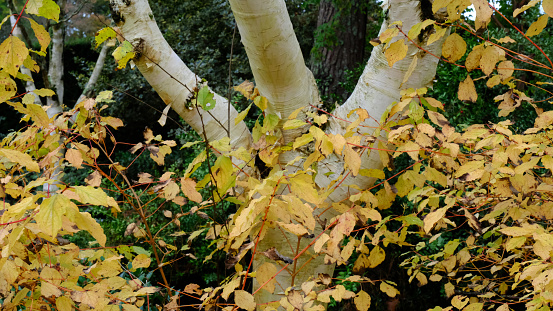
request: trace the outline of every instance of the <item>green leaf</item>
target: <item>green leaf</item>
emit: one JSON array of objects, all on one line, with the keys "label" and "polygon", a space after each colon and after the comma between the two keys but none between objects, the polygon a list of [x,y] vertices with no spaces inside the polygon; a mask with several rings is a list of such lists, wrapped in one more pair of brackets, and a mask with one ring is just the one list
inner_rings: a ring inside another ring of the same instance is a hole
[{"label": "green leaf", "polygon": [[197,103],[201,106],[203,110],[208,111],[214,108],[216,103],[214,99],[214,94],[209,90],[208,86],[203,86],[198,93],[197,98]]},{"label": "green leaf", "polygon": [[57,22],[59,21],[60,9],[60,7],[52,0],[44,0],[42,1],[42,5],[38,10],[38,16],[41,16],[46,18],[51,19]]}]

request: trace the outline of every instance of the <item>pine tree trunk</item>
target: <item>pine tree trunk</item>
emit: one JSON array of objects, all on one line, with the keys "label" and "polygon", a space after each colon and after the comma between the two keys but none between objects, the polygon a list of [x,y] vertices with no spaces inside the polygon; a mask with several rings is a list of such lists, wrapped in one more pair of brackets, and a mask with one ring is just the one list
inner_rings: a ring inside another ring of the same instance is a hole
[{"label": "pine tree trunk", "polygon": [[[336,95],[335,99],[345,100],[350,95],[340,84],[344,79],[345,70],[352,70],[364,60],[365,41],[367,21],[367,13],[363,8],[364,0],[355,0],[346,4],[339,5],[335,4],[330,0],[322,0],[320,4],[317,27],[320,32],[319,36],[323,41],[323,47],[318,49],[312,56],[312,63],[311,68],[316,79],[321,81],[320,86],[321,95],[326,96]],[[328,24],[336,24],[338,27],[331,27],[330,30],[323,30],[321,27]]]}]

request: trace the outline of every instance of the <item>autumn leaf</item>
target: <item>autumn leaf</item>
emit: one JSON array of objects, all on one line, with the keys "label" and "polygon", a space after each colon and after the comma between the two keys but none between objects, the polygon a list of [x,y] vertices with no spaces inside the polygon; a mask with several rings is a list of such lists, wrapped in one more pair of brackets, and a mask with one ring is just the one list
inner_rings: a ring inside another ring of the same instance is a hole
[{"label": "autumn leaf", "polygon": [[139,254],[133,259],[132,264],[132,269],[134,269],[130,271],[136,271],[136,269],[142,268],[146,268],[150,266],[151,262],[151,258],[148,256],[144,254]]},{"label": "autumn leaf", "polygon": [[19,71],[20,67],[24,62],[29,54],[29,51],[26,46],[25,43],[15,36],[10,36],[0,44],[0,67],[8,72],[11,76],[15,77]]},{"label": "autumn leaf", "polygon": [[444,207],[436,210],[430,213],[425,217],[423,221],[424,223],[424,232],[429,233],[436,223],[441,219],[442,219],[445,214],[448,208]]},{"label": "autumn leaf", "polygon": [[467,75],[467,78],[459,84],[458,96],[459,100],[467,101],[476,102],[478,95],[475,88],[473,81],[470,76],[471,75]]},{"label": "autumn leaf", "polygon": [[45,30],[44,26],[39,24],[35,21],[32,19],[28,19],[34,32],[37,39],[41,47],[41,52],[46,52],[48,46],[49,46],[51,39],[49,33]]},{"label": "autumn leaf", "polygon": [[462,58],[466,51],[466,47],[467,47],[466,43],[459,34],[453,33],[445,40],[442,46],[442,55],[452,62],[456,62],[458,60]]},{"label": "autumn leaf", "polygon": [[257,269],[256,274],[256,279],[259,285],[260,286],[265,285],[261,288],[271,293],[273,293],[275,289],[276,279],[272,277],[278,273],[277,267],[273,264],[268,262],[266,262]]},{"label": "autumn leaf", "polygon": [[35,219],[39,225],[41,230],[50,236],[55,237],[62,226],[62,219],[63,215],[65,215],[67,208],[70,208],[71,203],[69,199],[64,196],[60,194],[54,194],[52,197],[44,199],[44,201],[40,204],[40,208],[38,212],[35,217]]},{"label": "autumn leaf", "polygon": [[404,40],[398,40],[393,43],[386,49],[384,53],[390,67],[391,67],[398,61],[404,59],[407,54],[408,47],[404,42]]},{"label": "autumn leaf", "polygon": [[527,36],[530,37],[540,34],[547,25],[548,20],[548,16],[544,14],[545,15],[540,16],[537,21],[533,22],[528,29],[526,33]]},{"label": "autumn leaf", "polygon": [[393,286],[384,281],[382,281],[380,285],[380,290],[388,295],[388,296],[393,298],[394,297],[398,294],[399,294],[399,291]]},{"label": "autumn leaf", "polygon": [[553,0],[543,0],[542,3],[542,8],[544,11],[546,13],[551,17],[553,18]]},{"label": "autumn leaf", "polygon": [[27,170],[35,172],[39,172],[40,170],[38,163],[33,160],[33,158],[29,155],[13,149],[8,149],[2,148],[4,149],[0,149],[0,155],[6,158],[10,161],[23,165]]},{"label": "autumn leaf", "polygon": [[249,293],[243,290],[238,290],[234,292],[236,305],[242,309],[246,310],[251,311],[255,310],[256,306],[256,304],[254,300],[254,297]]},{"label": "autumn leaf", "polygon": [[357,308],[357,310],[362,311],[367,311],[369,308],[371,304],[371,299],[370,295],[365,292],[366,291],[361,290],[354,299],[354,302]]}]

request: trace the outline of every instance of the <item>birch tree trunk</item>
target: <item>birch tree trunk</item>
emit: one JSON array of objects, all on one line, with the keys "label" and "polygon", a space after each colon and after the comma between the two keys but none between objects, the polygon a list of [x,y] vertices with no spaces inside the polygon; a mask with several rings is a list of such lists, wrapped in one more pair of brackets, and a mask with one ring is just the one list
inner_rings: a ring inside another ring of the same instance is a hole
[{"label": "birch tree trunk", "polygon": [[[51,107],[47,112],[50,117],[62,111],[64,96],[64,82],[63,77],[64,73],[63,56],[63,50],[65,34],[65,23],[62,21],[52,25],[52,33],[51,37],[52,39],[49,65],[48,72],[48,78],[51,88],[56,92],[56,97],[47,97],[47,104]],[[57,1],[61,11],[59,19],[63,19],[64,16],[66,0]]]},{"label": "birch tree trunk", "polygon": [[[270,101],[268,112],[278,114],[282,120],[298,108],[318,103],[318,97],[312,74],[306,67],[283,0],[229,0],[250,62],[259,91]],[[236,118],[236,111],[230,106],[231,114],[227,114],[228,102],[216,94],[217,108],[213,114],[186,108],[186,102],[192,88],[197,85],[198,79],[175,54],[161,35],[146,0],[111,0],[112,13],[124,38],[133,44],[140,54],[139,58],[134,60],[138,68],[164,101],[174,109],[200,134],[210,140],[228,135],[227,120]],[[406,42],[409,48],[407,57],[390,68],[383,54],[382,46],[375,48],[353,93],[343,106],[339,107],[334,113],[338,118],[347,119],[348,112],[357,108],[365,108],[374,119],[368,118],[363,125],[377,128],[379,119],[389,105],[399,100],[401,87],[422,87],[430,84],[434,76],[438,59],[428,54],[421,55],[414,72],[407,85],[400,86],[412,58],[420,51],[412,43]],[[382,26],[382,32],[393,21],[401,20],[406,31],[414,24],[420,22],[420,4],[418,0],[391,0],[385,4],[389,10],[388,17]],[[323,272],[332,275],[333,265],[324,265],[321,256],[309,262],[300,274],[295,275],[295,282],[291,275],[282,273],[277,280],[284,288],[304,282],[307,277]],[[337,191],[328,198],[327,203],[342,201],[357,190],[347,186],[355,183],[360,189],[369,186],[374,180],[357,176],[347,178]],[[336,156],[321,163],[315,182],[321,188],[327,187],[331,180],[324,172],[340,173],[343,169],[343,159]],[[293,251],[289,252],[283,235],[275,231],[265,236],[259,251],[264,251],[263,247],[274,246],[283,256],[294,257]],[[230,129],[232,145],[248,147],[250,143],[249,131],[242,122]],[[266,291],[259,291],[255,298],[258,304],[279,300],[283,293],[270,294]],[[378,168],[383,166],[377,156],[364,154],[363,168]],[[344,122],[332,120],[328,133],[344,133],[346,126]],[[284,131],[284,143],[292,141],[303,133],[301,128],[294,131]],[[293,159],[294,153],[289,151],[280,157],[280,165],[284,167],[289,159]],[[441,40],[427,48],[435,55],[440,55]],[[300,258],[298,266],[307,261]],[[288,172],[293,172],[294,168],[287,167]],[[368,134],[373,134],[374,130],[367,130]]]}]

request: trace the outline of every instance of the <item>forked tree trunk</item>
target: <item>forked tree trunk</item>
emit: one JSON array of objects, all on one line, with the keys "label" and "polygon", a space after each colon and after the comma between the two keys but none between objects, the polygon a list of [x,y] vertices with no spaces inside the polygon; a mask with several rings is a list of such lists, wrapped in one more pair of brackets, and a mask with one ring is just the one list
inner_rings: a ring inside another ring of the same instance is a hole
[{"label": "forked tree trunk", "polygon": [[[231,5],[259,90],[271,102],[267,112],[279,114],[283,120],[295,109],[316,103],[318,97],[311,73],[306,67],[283,0],[230,0]],[[112,13],[124,38],[132,43],[138,50],[140,58],[134,60],[138,68],[166,103],[170,105],[200,134],[210,140],[227,136],[227,117],[234,119],[237,113],[224,98],[216,95],[218,109],[212,110],[213,114],[186,108],[186,103],[189,92],[198,82],[197,78],[175,54],[164,39],[155,22],[147,0],[111,0]],[[345,120],[349,111],[358,108],[366,109],[377,121],[391,103],[399,100],[401,83],[412,59],[420,51],[413,44],[406,42],[409,47],[408,56],[390,68],[384,56],[382,46],[376,47],[353,93],[343,106],[333,113]],[[403,20],[403,29],[407,30],[420,21],[419,0],[392,0],[386,3],[389,8],[388,17],[382,26],[384,31],[392,21]],[[415,72],[403,87],[419,87],[428,86],[434,77],[438,59],[428,53],[421,53]],[[284,288],[300,284],[309,277],[321,272],[332,274],[333,265],[324,265],[320,256],[304,267],[302,273],[296,275],[294,285],[289,274],[278,275],[278,281]],[[374,179],[358,177],[349,177],[327,198],[327,203],[342,201],[357,190],[347,187],[353,184],[362,189],[372,184]],[[325,172],[343,172],[344,160],[336,156],[321,163],[315,181],[320,188],[327,187],[331,180]],[[276,230],[266,235],[258,251],[262,251],[274,246],[284,256],[295,257],[281,232]],[[235,126],[231,121],[231,139],[233,148],[248,147],[251,141],[250,133],[242,122]],[[283,292],[271,294],[263,290],[256,295],[256,303],[264,303],[281,299]],[[382,168],[378,156],[364,154],[362,168]],[[332,118],[329,133],[344,133],[347,124]],[[284,132],[285,144],[302,134],[302,129]],[[439,40],[427,48],[433,55],[441,55],[440,48],[443,41]],[[290,152],[280,156],[280,164],[285,167],[287,159],[293,159],[294,153]],[[378,123],[369,117],[363,125],[378,127]],[[264,261],[256,255],[257,266]],[[306,259],[300,258],[298,268]],[[295,168],[286,167],[289,172]],[[231,112],[228,117],[227,107]],[[301,163],[295,167],[302,167]]]},{"label": "forked tree trunk", "polygon": [[[357,0],[347,1],[343,4],[335,4],[336,1],[326,0],[321,0],[319,8],[319,13],[317,22],[318,40],[322,40],[323,47],[312,53],[312,63],[311,68],[316,79],[322,83],[320,87],[321,95],[328,96],[334,94],[339,98],[346,100],[348,95],[346,91],[340,84],[344,79],[346,70],[352,70],[364,60],[365,41],[367,22],[367,13],[364,7],[365,0]],[[336,25],[337,27],[329,31],[322,28],[325,26]]]}]

